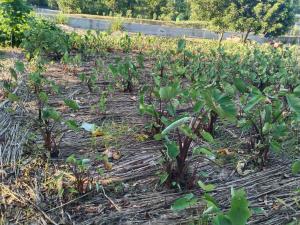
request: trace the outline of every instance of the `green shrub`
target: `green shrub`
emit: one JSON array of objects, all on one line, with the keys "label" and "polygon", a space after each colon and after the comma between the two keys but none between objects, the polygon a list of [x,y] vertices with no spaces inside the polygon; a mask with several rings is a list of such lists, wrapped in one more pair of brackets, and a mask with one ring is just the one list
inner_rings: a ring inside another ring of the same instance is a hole
[{"label": "green shrub", "polygon": [[64,13],[60,12],[61,13],[57,14],[54,20],[56,24],[67,24],[69,19]]},{"label": "green shrub", "polygon": [[112,32],[119,31],[123,31],[124,27],[124,26],[123,22],[124,23],[121,17],[119,16],[114,19],[112,21],[110,25],[109,31]]},{"label": "green shrub", "polygon": [[25,32],[25,37],[22,43],[22,46],[25,50],[29,59],[36,55],[41,55],[58,59],[62,57],[70,48],[69,43],[69,36],[52,22],[41,19],[36,19],[31,22],[30,25],[31,28]]},{"label": "green shrub", "polygon": [[5,45],[9,44],[12,46],[19,46],[24,36],[24,32],[29,28],[28,23],[30,16],[30,11],[31,11],[30,7],[26,4],[24,0],[8,0],[0,2],[0,44]]},{"label": "green shrub", "polygon": [[81,11],[80,4],[80,0],[57,0],[57,3],[60,10],[65,13],[80,13]]}]

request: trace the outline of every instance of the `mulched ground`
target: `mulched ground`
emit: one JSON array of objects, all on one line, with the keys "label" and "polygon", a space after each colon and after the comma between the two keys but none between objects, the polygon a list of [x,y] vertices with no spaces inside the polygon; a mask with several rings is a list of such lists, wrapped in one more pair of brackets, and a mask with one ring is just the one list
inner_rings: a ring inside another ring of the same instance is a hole
[{"label": "mulched ground", "polygon": [[[113,181],[113,185],[108,185],[104,191],[90,192],[73,200],[62,202],[57,202],[57,198],[49,196],[41,188],[37,191],[42,197],[34,203],[29,203],[24,200],[23,204],[15,206],[23,216],[25,208],[31,208],[37,213],[28,220],[15,213],[14,202],[9,206],[3,206],[1,211],[9,220],[8,224],[77,224],[81,225],[104,224],[187,224],[198,219],[204,208],[202,202],[191,208],[179,213],[172,212],[169,207],[177,198],[187,193],[193,193],[200,198],[203,193],[198,187],[184,193],[166,189],[158,185],[158,177],[156,173],[160,171],[159,159],[161,155],[159,150],[163,148],[162,143],[151,140],[138,140],[138,136],[144,134],[145,117],[141,116],[138,111],[138,101],[137,90],[130,94],[118,91],[109,96],[106,114],[90,108],[100,99],[98,94],[89,92],[87,87],[80,82],[78,77],[64,70],[63,66],[56,62],[48,68],[46,75],[63,86],[62,96],[50,98],[51,104],[59,109],[65,118],[75,119],[78,123],[85,122],[94,123],[112,132],[112,137],[107,140],[103,137],[98,137],[96,143],[91,144],[91,135],[85,131],[73,132],[61,127],[65,134],[61,144],[61,154],[59,159],[49,162],[52,168],[62,167],[65,159],[72,154],[93,159],[107,149],[107,145],[121,152],[121,158],[117,160],[111,160],[112,166],[112,171],[106,171],[102,177],[93,172],[95,179]],[[215,184],[217,188],[211,193],[217,200],[225,211],[229,206],[231,187],[237,188],[245,188],[252,207],[262,207],[264,212],[251,218],[250,224],[267,224],[272,225],[286,224],[294,218],[300,218],[299,198],[300,176],[292,176],[290,161],[284,158],[272,156],[268,166],[261,171],[244,176],[238,175],[233,164],[229,162],[221,167],[207,160],[200,158],[190,160],[192,167],[209,175],[202,182]],[[64,107],[63,98],[71,98],[78,101],[81,108],[78,112],[74,113]],[[116,55],[124,58],[124,53],[114,52],[102,58],[104,65],[108,65]],[[87,72],[93,68],[94,62],[87,62],[77,70]],[[148,59],[145,64],[147,69],[142,73],[144,77],[150,76],[152,60]],[[107,84],[101,73],[96,85],[103,90]],[[34,160],[30,157],[22,165],[18,173],[23,174],[23,168]],[[232,130],[224,128],[223,135],[231,138]],[[8,185],[8,180],[14,180],[15,175],[11,175],[10,179],[2,180],[3,184]],[[94,164],[94,172],[98,168],[103,168],[102,164]],[[12,190],[22,195],[22,187],[20,191]]]}]

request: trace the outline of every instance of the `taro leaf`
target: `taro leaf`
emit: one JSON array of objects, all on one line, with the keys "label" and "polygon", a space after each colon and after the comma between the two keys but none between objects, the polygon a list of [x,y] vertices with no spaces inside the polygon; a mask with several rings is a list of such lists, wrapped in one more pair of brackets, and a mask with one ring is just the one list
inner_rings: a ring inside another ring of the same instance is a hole
[{"label": "taro leaf", "polygon": [[300,98],[299,98],[292,94],[290,94],[286,96],[288,104],[291,110],[295,112],[299,118],[300,114]]},{"label": "taro leaf", "polygon": [[206,192],[210,192],[214,190],[215,189],[215,185],[211,184],[207,184],[207,185],[203,183],[203,182],[199,180],[198,183],[199,187],[205,191]]},{"label": "taro leaf", "polygon": [[43,103],[47,103],[48,101],[48,97],[47,93],[43,92],[40,92],[39,94],[39,98]]},{"label": "taro leaf", "polygon": [[292,166],[292,171],[293,175],[296,175],[300,173],[300,160],[298,160],[294,162]]},{"label": "taro leaf", "polygon": [[177,93],[177,89],[171,86],[166,86],[168,87],[161,87],[159,91],[160,98],[163,100],[169,100],[175,97],[176,97]]},{"label": "taro leaf", "polygon": [[169,142],[166,144],[168,156],[172,159],[176,159],[176,158],[179,154],[179,148],[177,144],[175,143],[177,142]]},{"label": "taro leaf", "polygon": [[74,154],[73,154],[69,156],[66,160],[67,163],[73,164],[77,164],[77,160]]},{"label": "taro leaf", "polygon": [[245,112],[249,112],[249,111],[263,100],[264,100],[264,96],[260,95],[255,95],[257,94],[253,95],[249,101],[248,102],[244,109]]},{"label": "taro leaf", "polygon": [[205,140],[210,143],[213,143],[214,142],[214,138],[213,137],[209,132],[203,131],[202,130],[201,134],[204,139]]},{"label": "taro leaf", "polygon": [[185,49],[186,45],[186,41],[184,39],[180,39],[178,42],[177,51],[180,52],[181,52]]},{"label": "taro leaf", "polygon": [[78,131],[79,129],[79,127],[75,120],[68,120],[67,122],[66,120],[66,125],[71,129],[75,131]]},{"label": "taro leaf", "polygon": [[300,85],[296,87],[293,92],[295,96],[300,97]]},{"label": "taro leaf", "polygon": [[200,147],[196,147],[198,148],[193,149],[193,154],[196,155],[205,155],[209,157],[210,159],[214,159],[216,158],[214,154],[209,150],[205,148]]},{"label": "taro leaf", "polygon": [[55,121],[59,121],[61,117],[60,116],[59,111],[58,113],[55,109],[51,108],[46,108],[48,109],[43,110],[42,117],[43,115],[43,119],[47,120],[51,119]]},{"label": "taro leaf", "polygon": [[227,218],[229,217],[223,214],[221,214],[216,216],[215,216],[213,220],[213,225],[232,225],[232,224],[229,218]]},{"label": "taro leaf", "polygon": [[183,124],[191,120],[191,117],[186,117],[179,119],[175,121],[163,130],[162,133],[163,136],[167,134],[171,131],[177,128]]},{"label": "taro leaf", "polygon": [[83,124],[82,122],[81,128],[82,128],[87,131],[90,132],[94,131],[95,129],[96,131],[96,127],[97,128],[95,124],[92,124],[84,122]]},{"label": "taro leaf", "polygon": [[215,199],[210,195],[206,193],[204,193],[204,195],[203,200],[206,201],[207,205],[207,209],[203,212],[203,215],[212,213],[216,213],[220,212],[220,208]]},{"label": "taro leaf", "polygon": [[171,209],[174,211],[181,211],[194,205],[197,204],[197,197],[196,199],[192,193],[191,193],[189,194],[188,194],[183,197],[178,199],[172,204]]},{"label": "taro leaf", "polygon": [[18,77],[17,73],[16,72],[13,68],[8,69],[10,70],[10,74],[12,78],[16,81],[17,81]]},{"label": "taro leaf", "polygon": [[17,72],[22,73],[26,70],[25,69],[24,63],[23,63],[19,61],[18,60],[15,64],[15,68]]},{"label": "taro leaf", "polygon": [[232,189],[231,207],[227,215],[229,218],[232,224],[233,225],[244,225],[248,222],[247,221],[251,216],[251,212],[249,208],[249,203],[246,197],[246,194],[244,190],[243,189],[237,190]]},{"label": "taro leaf", "polygon": [[281,144],[278,142],[274,140],[270,142],[270,146],[271,150],[275,152],[275,153],[279,153],[281,149]]},{"label": "taro leaf", "polygon": [[68,107],[74,110],[79,110],[80,107],[79,106],[77,102],[73,100],[67,99],[65,99],[64,102]]},{"label": "taro leaf", "polygon": [[234,81],[234,84],[236,88],[237,88],[239,92],[243,93],[247,92],[248,88],[248,87],[242,79],[238,78],[237,77]]},{"label": "taro leaf", "polygon": [[169,176],[170,175],[166,172],[165,172],[159,175],[160,180],[159,178],[160,184],[160,185],[166,182]]},{"label": "taro leaf", "polygon": [[8,99],[12,102],[16,102],[20,100],[20,99],[16,94],[10,93],[8,95]]}]

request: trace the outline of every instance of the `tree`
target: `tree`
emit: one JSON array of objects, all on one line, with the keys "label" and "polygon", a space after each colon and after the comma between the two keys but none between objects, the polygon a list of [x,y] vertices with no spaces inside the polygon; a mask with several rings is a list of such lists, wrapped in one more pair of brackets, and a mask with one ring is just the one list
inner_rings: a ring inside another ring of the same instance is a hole
[{"label": "tree", "polygon": [[80,13],[81,11],[81,1],[79,0],[57,0],[57,3],[60,10],[66,13]]},{"label": "tree", "polygon": [[29,28],[28,23],[30,16],[29,16],[31,9],[24,0],[0,0],[0,40],[3,45],[8,43],[12,46],[19,46],[21,42],[24,35],[25,30]]},{"label": "tree", "polygon": [[230,14],[227,12],[230,5],[231,0],[222,0],[224,1],[216,0],[192,0],[191,3],[191,19],[196,20],[200,20],[209,22],[209,26],[211,30],[215,31],[216,33],[220,34],[220,39],[218,40],[222,41],[224,33],[224,32],[229,30],[230,28]]},{"label": "tree", "polygon": [[293,3],[288,0],[191,0],[192,13],[192,17],[202,19],[209,21],[211,25],[217,32],[222,33],[226,30],[233,30],[245,34],[243,37],[243,41],[247,40],[249,34],[252,32],[256,34],[262,34],[267,37],[274,36],[278,36],[288,31],[294,23],[294,16]]},{"label": "tree", "polygon": [[254,10],[257,18],[259,18],[260,24],[260,26],[258,32],[263,34],[267,37],[272,36],[278,36],[283,34],[287,32],[294,24],[295,20],[295,16],[293,12],[293,7],[292,3],[286,0],[278,0],[274,3],[268,1],[265,3],[261,3],[257,4]]}]

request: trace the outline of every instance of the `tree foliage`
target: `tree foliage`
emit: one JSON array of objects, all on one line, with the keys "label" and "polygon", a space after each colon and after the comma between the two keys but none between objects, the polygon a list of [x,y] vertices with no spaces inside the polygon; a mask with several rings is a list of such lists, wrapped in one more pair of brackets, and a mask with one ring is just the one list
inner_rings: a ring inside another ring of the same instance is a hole
[{"label": "tree foliage", "polygon": [[4,44],[8,44],[8,43],[12,46],[18,46],[21,42],[24,35],[24,31],[28,28],[28,22],[30,17],[29,15],[31,10],[24,0],[0,0],[0,43]]},{"label": "tree foliage", "polygon": [[227,0],[191,0],[192,15],[192,19],[203,20],[209,21],[212,27],[219,32],[223,32],[226,30],[231,30],[246,33],[245,40],[250,32],[257,34],[260,33],[268,37],[271,36],[278,36],[288,31],[294,23],[294,15],[293,6],[290,1],[282,0],[235,0],[231,1]]}]

